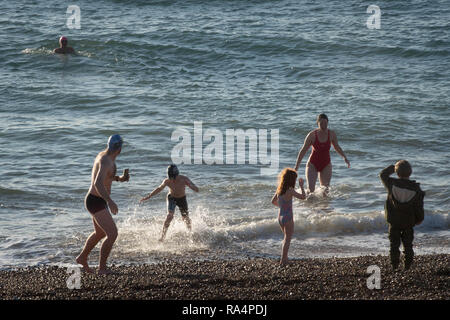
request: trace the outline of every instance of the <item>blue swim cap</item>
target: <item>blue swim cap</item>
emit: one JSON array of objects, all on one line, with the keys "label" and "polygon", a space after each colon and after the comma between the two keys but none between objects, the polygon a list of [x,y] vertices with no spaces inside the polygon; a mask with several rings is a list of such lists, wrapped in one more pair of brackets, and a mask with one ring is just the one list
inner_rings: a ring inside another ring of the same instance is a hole
[{"label": "blue swim cap", "polygon": [[110,136],[108,140],[108,149],[115,151],[121,148],[123,143],[123,140],[119,134],[115,134],[115,135]]}]

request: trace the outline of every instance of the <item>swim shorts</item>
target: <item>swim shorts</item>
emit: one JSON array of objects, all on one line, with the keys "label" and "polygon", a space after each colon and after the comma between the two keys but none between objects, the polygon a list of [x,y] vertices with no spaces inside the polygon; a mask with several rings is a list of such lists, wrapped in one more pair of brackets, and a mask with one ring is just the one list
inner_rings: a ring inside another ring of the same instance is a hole
[{"label": "swim shorts", "polygon": [[184,196],[180,198],[176,198],[169,194],[167,196],[167,210],[170,212],[174,212],[177,205],[183,217],[184,217],[188,216],[189,212],[188,211],[188,207],[187,203],[186,196]]},{"label": "swim shorts", "polygon": [[88,194],[85,199],[85,206],[88,211],[93,215],[97,212],[108,208],[107,205],[106,201],[102,198],[91,194]]}]

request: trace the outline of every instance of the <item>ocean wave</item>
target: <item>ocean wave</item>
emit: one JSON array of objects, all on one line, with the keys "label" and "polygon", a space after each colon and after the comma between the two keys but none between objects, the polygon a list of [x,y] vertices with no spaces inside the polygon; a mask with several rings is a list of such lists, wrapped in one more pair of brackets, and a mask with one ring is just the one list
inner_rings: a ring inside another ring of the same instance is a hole
[{"label": "ocean wave", "polygon": [[[130,251],[144,253],[165,252],[176,253],[182,253],[187,250],[202,250],[217,249],[239,244],[243,244],[248,241],[266,241],[272,239],[278,239],[283,236],[276,216],[232,217],[211,212],[203,207],[197,207],[190,215],[192,222],[192,233],[188,231],[183,221],[176,214],[168,230],[166,239],[164,243],[159,242],[165,215],[158,217],[144,217],[136,215],[131,216],[119,224],[120,241],[125,251]],[[322,209],[294,212],[294,237],[304,239],[311,237],[327,237],[377,234],[387,232],[388,228],[383,211],[377,211],[357,213],[343,213]],[[440,230],[448,230],[450,226],[450,217],[448,213],[438,213],[426,212],[425,221],[415,228],[422,232]]]},{"label": "ocean wave", "polygon": [[48,55],[53,54],[53,51],[50,49],[45,47],[41,47],[39,48],[27,48],[22,50],[21,53],[26,54],[33,54]]},{"label": "ocean wave", "polygon": [[0,195],[23,195],[30,194],[30,192],[18,189],[8,188],[0,187]]}]

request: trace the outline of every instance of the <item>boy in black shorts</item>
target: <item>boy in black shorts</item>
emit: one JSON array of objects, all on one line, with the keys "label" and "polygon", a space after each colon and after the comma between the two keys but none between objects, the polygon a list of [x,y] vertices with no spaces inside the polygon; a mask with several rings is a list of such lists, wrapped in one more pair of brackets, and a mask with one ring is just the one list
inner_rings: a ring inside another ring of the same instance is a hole
[{"label": "boy in black shorts", "polygon": [[163,190],[166,186],[169,187],[169,192],[167,196],[167,209],[168,213],[163,228],[162,235],[159,241],[163,241],[165,237],[168,228],[172,220],[177,205],[183,218],[190,232],[191,228],[191,221],[189,217],[188,207],[185,192],[185,187],[187,186],[196,192],[200,191],[198,188],[187,176],[180,175],[176,165],[170,165],[167,170],[168,178],[164,179],[161,185],[154,190],[147,196],[141,199],[140,202],[141,203],[149,199]]}]

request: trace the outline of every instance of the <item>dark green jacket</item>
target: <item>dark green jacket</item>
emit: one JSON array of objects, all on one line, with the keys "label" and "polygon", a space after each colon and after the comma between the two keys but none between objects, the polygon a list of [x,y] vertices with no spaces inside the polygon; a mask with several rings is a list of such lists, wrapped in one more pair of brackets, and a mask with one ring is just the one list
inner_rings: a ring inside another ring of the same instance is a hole
[{"label": "dark green jacket", "polygon": [[[380,178],[388,193],[386,202],[385,203],[385,217],[387,222],[392,226],[401,229],[407,229],[413,227],[424,219],[424,207],[423,200],[426,193],[420,189],[420,184],[415,182],[414,180],[392,178],[389,176],[395,172],[395,167],[392,165],[381,171]],[[403,198],[409,199],[406,202]]]}]

